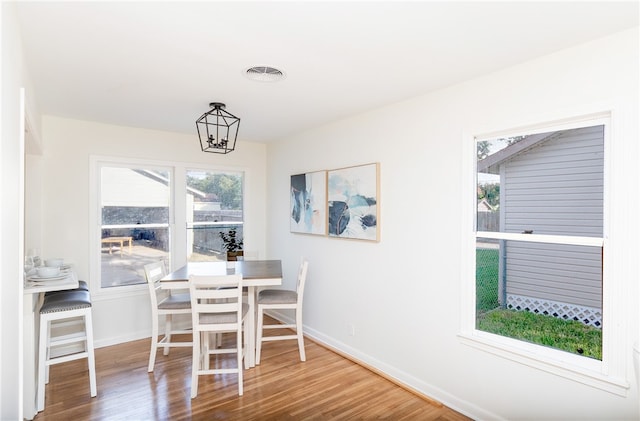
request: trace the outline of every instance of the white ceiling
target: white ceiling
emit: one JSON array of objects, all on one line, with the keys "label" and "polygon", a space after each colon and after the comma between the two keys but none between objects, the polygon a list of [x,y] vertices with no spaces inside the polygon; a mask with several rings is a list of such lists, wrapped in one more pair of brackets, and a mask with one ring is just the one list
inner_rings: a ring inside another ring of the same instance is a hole
[{"label": "white ceiling", "polygon": [[[241,118],[239,139],[266,142],[363,111],[409,98],[634,26],[638,25],[638,1],[617,2],[569,1],[539,2],[330,1],[322,2],[301,1],[115,2],[45,2],[18,2],[17,9],[22,25],[26,59],[41,113],[121,125],[196,134],[195,121],[215,101],[227,103],[227,110]],[[278,83],[254,82],[244,77],[244,70],[255,65],[271,65],[284,71],[287,77]]]}]

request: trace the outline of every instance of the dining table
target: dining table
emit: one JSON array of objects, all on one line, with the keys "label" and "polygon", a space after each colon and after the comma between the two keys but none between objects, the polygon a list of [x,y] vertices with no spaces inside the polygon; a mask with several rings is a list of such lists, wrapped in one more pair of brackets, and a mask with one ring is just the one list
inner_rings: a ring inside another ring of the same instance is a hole
[{"label": "dining table", "polygon": [[230,262],[222,261],[190,262],[165,276],[160,281],[160,288],[165,289],[187,289],[190,275],[231,275],[238,274],[242,275],[242,285],[247,288],[249,310],[245,328],[249,330],[246,358],[249,367],[255,367],[256,335],[256,296],[258,287],[269,286],[277,286],[282,284],[282,265],[280,260],[245,260]]}]

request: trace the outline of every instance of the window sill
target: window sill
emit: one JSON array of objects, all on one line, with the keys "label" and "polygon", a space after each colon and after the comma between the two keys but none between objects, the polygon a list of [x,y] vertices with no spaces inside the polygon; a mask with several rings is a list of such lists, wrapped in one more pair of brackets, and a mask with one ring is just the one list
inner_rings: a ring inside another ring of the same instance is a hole
[{"label": "window sill", "polygon": [[475,331],[471,333],[462,333],[458,335],[461,343],[515,362],[556,375],[602,390],[625,397],[629,388],[628,382],[624,379],[605,374],[606,370],[602,361],[594,360],[564,352],[547,348],[532,344],[479,331]]},{"label": "window sill", "polygon": [[149,288],[146,283],[142,284],[120,286],[116,286],[108,288],[92,288],[92,297],[95,301],[110,300],[125,297],[129,297],[141,295],[149,295]]}]

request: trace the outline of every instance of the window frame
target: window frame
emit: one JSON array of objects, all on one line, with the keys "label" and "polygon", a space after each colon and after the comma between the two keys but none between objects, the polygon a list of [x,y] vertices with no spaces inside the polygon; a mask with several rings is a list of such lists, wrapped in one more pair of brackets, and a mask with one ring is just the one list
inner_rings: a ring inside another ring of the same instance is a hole
[{"label": "window frame", "polygon": [[[196,166],[184,166],[185,176],[185,191],[184,193],[186,198],[187,190],[186,182],[189,171],[199,171],[210,172],[227,173],[240,174],[242,178],[241,192],[242,196],[242,221],[230,221],[208,222],[189,222],[190,218],[187,214],[188,210],[185,205],[185,215],[186,233],[190,229],[196,229],[196,227],[209,227],[213,228],[215,227],[232,225],[242,227],[244,234],[245,216],[245,207],[246,199],[245,201],[246,181],[246,171],[235,169],[223,169],[216,167],[215,169],[203,167],[201,164]],[[187,255],[185,257],[188,261],[188,256],[189,252],[185,251]],[[185,246],[187,243],[185,240]]]},{"label": "window frame", "polygon": [[[612,173],[614,157],[612,153],[614,113],[610,110],[556,119],[538,119],[544,123],[524,124],[508,130],[465,132],[462,137],[464,158],[462,168],[463,187],[461,191],[463,207],[461,281],[461,327],[458,337],[462,343],[524,365],[548,372],[625,397],[630,384],[625,378],[625,326],[623,305],[624,297],[622,289],[613,282],[612,269],[613,244],[609,241],[611,196],[614,189]],[[477,238],[488,238],[537,242],[600,246],[605,250],[603,261],[603,295],[602,312],[604,321],[602,340],[602,361],[535,344],[486,332],[476,329],[476,280],[475,271]],[[603,237],[577,237],[476,231],[477,206],[474,193],[477,187],[477,162],[476,141],[487,139],[570,129],[604,124],[604,174]]]},{"label": "window frame", "polygon": [[187,263],[187,232],[186,197],[187,193],[186,176],[188,169],[199,169],[212,172],[233,172],[242,174],[243,188],[242,192],[243,210],[241,225],[246,226],[246,212],[244,211],[247,201],[246,191],[248,170],[243,167],[238,167],[215,165],[208,165],[204,163],[189,163],[120,157],[91,155],[90,159],[89,224],[89,270],[92,295],[99,300],[105,298],[131,297],[137,295],[148,295],[148,287],[145,283],[104,288],[101,285],[101,213],[101,168],[105,166],[129,168],[161,168],[170,172],[169,227],[171,268],[166,269],[173,270]]}]

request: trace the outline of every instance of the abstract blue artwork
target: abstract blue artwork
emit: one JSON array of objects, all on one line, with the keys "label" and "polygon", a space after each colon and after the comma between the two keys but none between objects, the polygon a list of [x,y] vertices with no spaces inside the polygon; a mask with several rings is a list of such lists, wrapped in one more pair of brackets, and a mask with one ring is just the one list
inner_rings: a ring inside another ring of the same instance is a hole
[{"label": "abstract blue artwork", "polygon": [[291,177],[290,198],[291,196],[290,223],[290,228],[291,232],[300,233],[326,235],[326,208],[327,204],[326,199],[326,171],[315,172],[293,175]]},{"label": "abstract blue artwork", "polygon": [[378,207],[379,201],[379,163],[368,164],[328,171],[328,236],[335,237],[379,241]]}]

